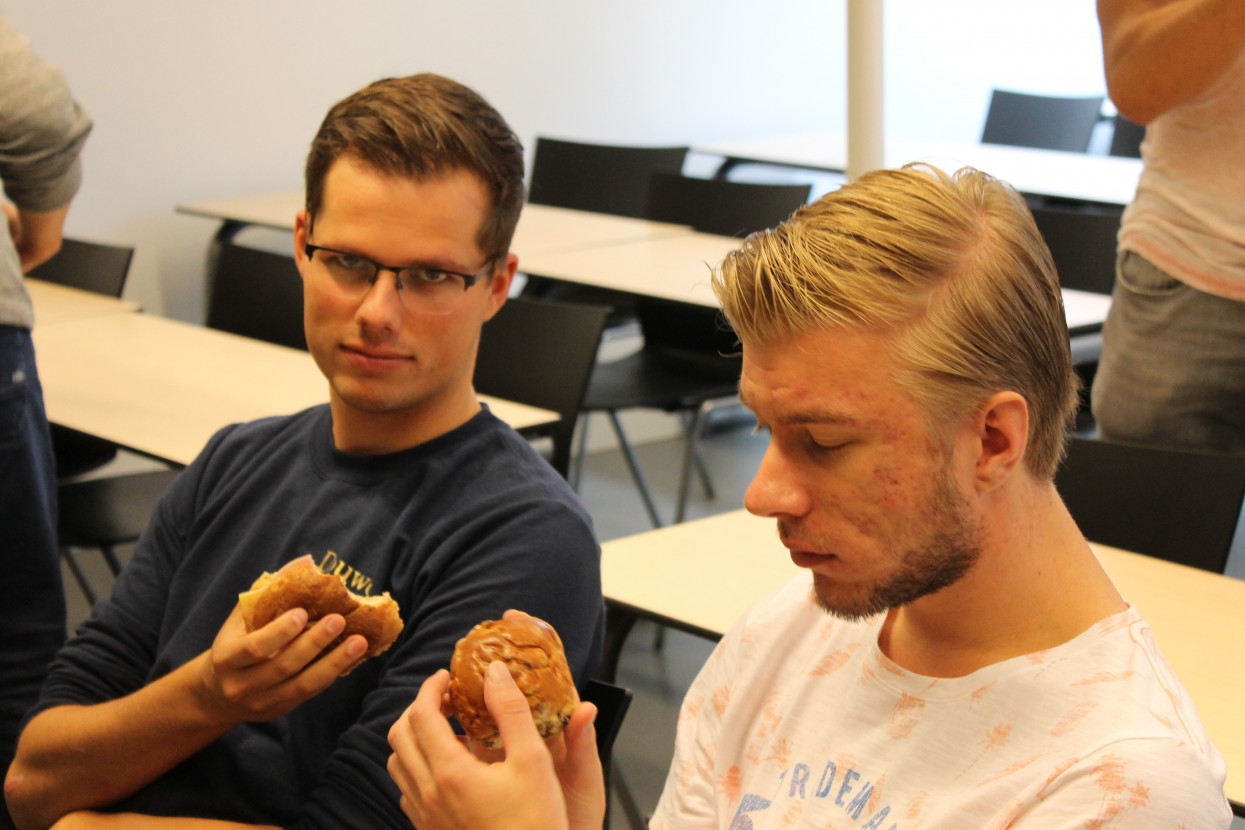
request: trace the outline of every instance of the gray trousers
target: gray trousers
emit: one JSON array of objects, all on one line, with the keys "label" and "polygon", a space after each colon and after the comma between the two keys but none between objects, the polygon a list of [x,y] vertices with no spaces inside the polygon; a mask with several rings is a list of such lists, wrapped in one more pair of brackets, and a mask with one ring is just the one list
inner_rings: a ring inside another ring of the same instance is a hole
[{"label": "gray trousers", "polygon": [[1233,301],[1198,291],[1176,280],[1133,251],[1125,251],[1119,260],[1112,306],[1104,328],[1103,355],[1093,383],[1092,408],[1100,437],[1105,439],[1226,451],[1245,451],[1245,302]]}]

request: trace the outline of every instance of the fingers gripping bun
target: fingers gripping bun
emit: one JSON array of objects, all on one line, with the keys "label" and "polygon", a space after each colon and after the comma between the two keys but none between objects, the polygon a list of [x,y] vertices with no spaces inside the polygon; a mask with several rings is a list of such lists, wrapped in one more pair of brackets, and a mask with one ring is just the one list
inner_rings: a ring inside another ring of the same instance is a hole
[{"label": "fingers gripping bun", "polygon": [[387,593],[374,597],[360,595],[350,592],[339,575],[323,573],[308,556],[287,563],[276,573],[263,573],[239,599],[244,623],[248,632],[261,628],[290,609],[302,608],[308,612],[308,626],[323,617],[335,613],[345,617],[346,627],[333,645],[354,634],[363,635],[368,641],[367,659],[387,650],[404,628],[397,604]]},{"label": "fingers gripping bun", "polygon": [[563,729],[579,701],[560,638],[551,625],[535,617],[520,616],[480,623],[457,643],[450,667],[449,698],[452,711],[468,736],[491,748],[501,748],[502,741],[495,722],[487,709],[484,699],[485,672],[492,661],[499,660],[506,664],[531,707],[533,719],[541,735],[547,737]]}]

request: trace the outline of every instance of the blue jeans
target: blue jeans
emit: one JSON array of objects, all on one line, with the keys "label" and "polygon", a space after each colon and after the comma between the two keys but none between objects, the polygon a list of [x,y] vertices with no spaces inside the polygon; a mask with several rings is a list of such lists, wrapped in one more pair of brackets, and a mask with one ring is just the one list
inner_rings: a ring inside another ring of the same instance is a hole
[{"label": "blue jeans", "polygon": [[[0,326],[0,771],[6,771],[15,750],[17,730],[28,708],[35,702],[48,667],[66,635],[66,610],[56,533],[56,487],[54,459],[30,331],[12,326]],[[8,815],[0,808],[0,827]]]},{"label": "blue jeans", "polygon": [[1227,451],[1245,451],[1245,303],[1203,293],[1176,280],[1134,252],[1125,251],[1120,258],[1112,306],[1103,331],[1103,354],[1092,386],[1092,407],[1099,434],[1103,439]]}]

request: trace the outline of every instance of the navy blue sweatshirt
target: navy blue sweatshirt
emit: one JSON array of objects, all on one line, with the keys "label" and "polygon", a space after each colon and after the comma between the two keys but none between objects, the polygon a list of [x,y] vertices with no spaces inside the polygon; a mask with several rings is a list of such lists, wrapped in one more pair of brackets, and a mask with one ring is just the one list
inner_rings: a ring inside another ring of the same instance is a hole
[{"label": "navy blue sweatshirt", "polygon": [[333,448],[329,408],[322,406],[291,416],[229,427],[218,434],[166,494],[109,600],[102,602],[58,656],[36,709],[105,701],[129,694],[207,650],[239,596],[262,571],[276,571],[283,563],[309,553],[324,570],[340,572],[354,591],[370,595],[388,591],[399,604],[406,628],[388,652],[367,662],[288,715],[269,722],[243,724],[112,809],[310,828],[409,828],[387,771],[387,732],[429,675],[448,665],[455,642],[475,624],[515,607],[547,620],[560,632],[576,682],[585,683],[599,659],[604,625],[597,544],[588,515],[564,481],[527,443],[487,410],[452,432],[412,449],[384,456],[353,456]]}]

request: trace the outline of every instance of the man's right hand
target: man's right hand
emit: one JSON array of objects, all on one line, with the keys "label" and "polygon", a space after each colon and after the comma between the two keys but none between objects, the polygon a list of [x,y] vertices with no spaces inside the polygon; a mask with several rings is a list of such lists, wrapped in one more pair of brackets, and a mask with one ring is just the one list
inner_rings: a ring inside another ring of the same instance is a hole
[{"label": "man's right hand", "polygon": [[367,640],[359,635],[352,635],[329,651],[324,651],[340,634],[346,623],[341,615],[331,614],[308,626],[306,610],[292,609],[256,631],[247,633],[239,607],[235,607],[202,660],[202,682],[208,705],[219,709],[226,719],[237,722],[265,721],[280,717],[326,689],[338,677],[361,661],[367,649]]},{"label": "man's right hand", "polygon": [[131,694],[99,704],[55,706],[36,715],[25,728],[5,785],[11,813],[21,826],[48,826],[70,812],[112,804],[146,785],[242,722],[273,720],[327,689],[342,673],[362,660],[368,643],[358,634],[327,650],[345,626],[341,615],[329,615],[309,627],[305,610],[293,609],[255,632],[246,632],[239,607],[234,608],[209,650]]}]

